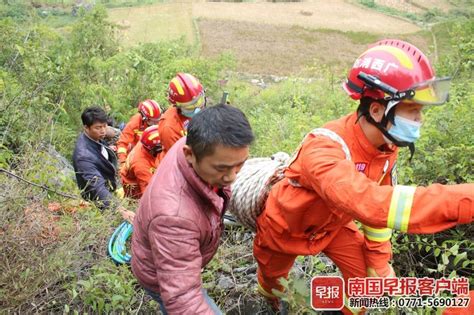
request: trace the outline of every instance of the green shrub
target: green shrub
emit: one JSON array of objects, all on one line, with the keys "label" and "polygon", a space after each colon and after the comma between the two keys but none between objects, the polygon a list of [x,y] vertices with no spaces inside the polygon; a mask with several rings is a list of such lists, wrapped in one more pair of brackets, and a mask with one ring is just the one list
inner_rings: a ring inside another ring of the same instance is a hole
[{"label": "green shrub", "polygon": [[[90,12],[83,12],[69,31],[59,33],[24,13],[6,13],[0,5],[0,42],[2,46],[0,57],[0,167],[9,169],[30,181],[78,194],[77,189],[70,178],[58,178],[62,170],[47,158],[40,145],[52,145],[66,157],[70,157],[75,140],[81,129],[80,114],[84,108],[93,104],[110,106],[112,115],[120,121],[126,121],[136,110],[136,103],[143,98],[154,98],[166,108],[166,86],[176,72],[187,71],[196,75],[206,88],[211,103],[217,103],[223,90],[230,91],[230,102],[243,110],[251,121],[257,140],[251,151],[252,156],[268,156],[278,151],[294,152],[306,133],[328,121],[354,111],[357,105],[346,96],[339,85],[345,76],[319,65],[307,71],[313,79],[293,78],[269,85],[264,89],[252,85],[227,72],[236,65],[231,55],[223,55],[215,60],[201,59],[196,50],[180,41],[146,44],[124,51],[115,40],[113,25],[107,22],[105,11],[99,7]],[[2,241],[0,247],[2,266],[0,296],[1,313],[28,311],[46,313],[152,312],[157,306],[140,290],[128,269],[114,266],[105,255],[106,241],[121,219],[114,213],[101,213],[93,207],[66,200],[54,194],[18,181],[0,173],[1,190],[0,215]],[[407,150],[402,149],[399,161],[399,180],[401,184],[417,184],[474,182],[473,114],[474,104],[472,74],[473,21],[460,20],[434,30],[441,55],[436,72],[454,76],[450,103],[427,110],[421,136],[413,161],[409,163]],[[410,236],[395,233],[393,238],[394,264],[399,276],[440,276],[468,275],[472,282],[472,230],[468,225],[431,236]],[[229,292],[215,287],[218,272],[234,278],[236,268],[251,268],[255,262],[251,255],[251,240],[230,242],[233,236],[246,233],[238,229],[231,229],[218,253],[203,274],[204,286],[226,311],[236,306],[225,304],[232,299],[263,302],[254,292],[255,277],[241,273],[237,275],[238,285]],[[309,312],[307,283],[310,277],[326,269],[318,257],[306,262],[308,272],[285,283],[291,293],[287,299],[294,312]],[[50,202],[60,202],[60,212],[49,210]],[[375,1],[363,1],[369,5],[375,5]]]},{"label": "green shrub", "polygon": [[7,19],[5,18],[10,18],[14,20],[23,22],[29,19],[30,16],[34,13],[31,6],[27,4],[22,1],[20,3],[20,1],[14,4],[10,4],[6,3],[0,4],[0,20]]},{"label": "green shrub", "polygon": [[[89,277],[79,280],[71,285],[68,291],[71,295],[72,300],[68,307],[69,309],[79,307],[82,311],[87,310],[96,313],[124,312],[131,313],[134,309],[133,305],[139,304],[137,292],[137,281],[126,266],[117,266],[109,260],[96,265],[91,268]],[[73,303],[77,303],[75,307]]]},{"label": "green shrub", "polygon": [[234,62],[230,56],[224,55],[214,60],[207,60],[198,58],[194,49],[180,41],[145,45],[123,52],[115,39],[115,26],[106,21],[106,11],[99,6],[89,12],[85,12],[72,27],[71,33],[61,36],[50,28],[40,24],[20,24],[11,20],[0,21],[1,25],[0,38],[5,45],[0,56],[3,100],[1,106],[3,113],[0,119],[0,132],[5,146],[14,152],[18,152],[31,141],[36,142],[48,139],[66,156],[70,157],[77,134],[81,129],[80,114],[84,108],[93,105],[110,106],[113,116],[120,121],[126,121],[136,110],[136,103],[145,98],[155,98],[166,108],[167,102],[165,95],[169,81],[178,72],[188,71],[196,75],[209,91],[210,101],[220,97],[216,91],[219,77],[223,68],[230,68]]}]

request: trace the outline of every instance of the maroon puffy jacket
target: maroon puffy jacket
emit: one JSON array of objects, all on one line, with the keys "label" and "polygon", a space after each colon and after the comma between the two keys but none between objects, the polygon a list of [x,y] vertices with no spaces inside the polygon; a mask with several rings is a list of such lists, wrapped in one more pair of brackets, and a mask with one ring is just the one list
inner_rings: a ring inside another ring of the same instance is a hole
[{"label": "maroon puffy jacket", "polygon": [[230,198],[230,189],[225,189],[217,193],[206,183],[200,179],[186,160],[183,151],[186,137],[175,143],[162,162],[140,201],[140,205],[133,223],[132,250],[132,270],[142,286],[160,294],[162,299],[169,314],[213,314],[202,293],[201,270],[212,258],[217,250],[223,229],[223,214]]}]

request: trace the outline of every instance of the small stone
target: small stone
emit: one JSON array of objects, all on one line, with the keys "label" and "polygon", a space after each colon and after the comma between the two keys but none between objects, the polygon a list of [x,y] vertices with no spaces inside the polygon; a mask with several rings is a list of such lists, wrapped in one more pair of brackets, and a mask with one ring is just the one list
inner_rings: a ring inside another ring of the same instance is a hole
[{"label": "small stone", "polygon": [[222,289],[225,290],[236,287],[235,286],[235,284],[230,277],[225,276],[221,276],[219,279],[217,286]]}]

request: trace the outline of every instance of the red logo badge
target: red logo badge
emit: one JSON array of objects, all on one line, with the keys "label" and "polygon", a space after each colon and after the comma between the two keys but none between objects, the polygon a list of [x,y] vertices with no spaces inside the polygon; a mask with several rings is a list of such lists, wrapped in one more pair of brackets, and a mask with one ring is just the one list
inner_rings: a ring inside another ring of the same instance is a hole
[{"label": "red logo badge", "polygon": [[311,284],[311,304],[313,309],[317,311],[332,310],[341,310],[344,306],[344,282],[343,278],[336,276],[319,276],[312,278]]}]

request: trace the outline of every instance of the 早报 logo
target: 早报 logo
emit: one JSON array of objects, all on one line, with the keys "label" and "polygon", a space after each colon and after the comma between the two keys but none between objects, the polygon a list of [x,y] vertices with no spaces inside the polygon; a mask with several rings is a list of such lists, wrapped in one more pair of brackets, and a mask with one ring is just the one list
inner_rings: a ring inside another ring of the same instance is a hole
[{"label": "\u65e9\u62a5 logo", "polygon": [[341,310],[344,306],[344,282],[343,278],[336,276],[319,276],[313,278],[311,282],[311,305],[314,310]]}]

